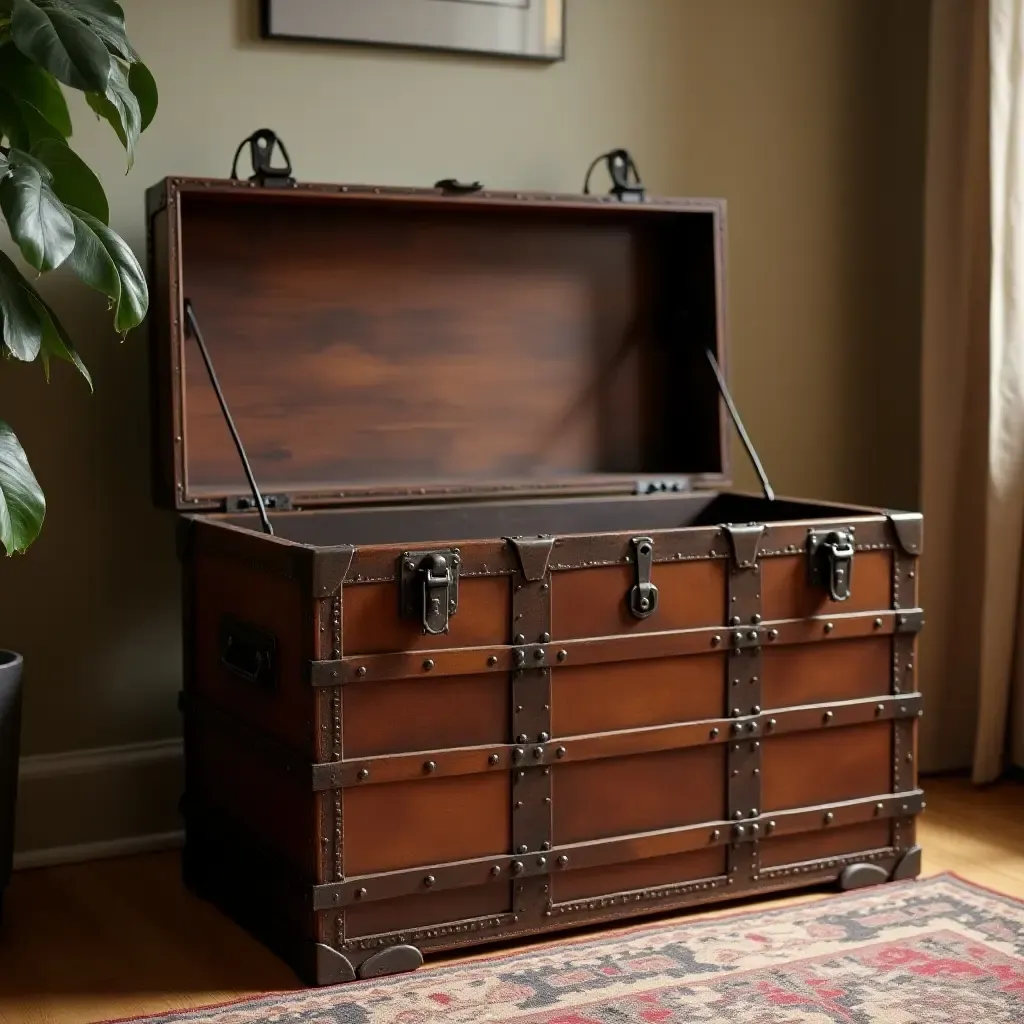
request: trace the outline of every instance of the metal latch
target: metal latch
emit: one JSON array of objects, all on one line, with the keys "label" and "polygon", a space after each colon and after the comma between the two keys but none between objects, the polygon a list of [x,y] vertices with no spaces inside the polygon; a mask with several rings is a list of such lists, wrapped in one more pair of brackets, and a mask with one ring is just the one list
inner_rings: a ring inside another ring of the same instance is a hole
[{"label": "metal latch", "polygon": [[628,603],[631,614],[638,619],[644,619],[655,612],[658,602],[658,589],[651,581],[653,558],[653,539],[646,537],[638,537],[631,540],[634,551],[634,561],[636,569],[636,583],[631,589],[628,596]]},{"label": "metal latch", "polygon": [[845,601],[851,596],[852,566],[854,555],[853,535],[845,530],[833,530],[824,535],[810,534],[808,540],[808,558],[809,578],[812,585],[826,589],[832,601],[839,602]]},{"label": "metal latch", "polygon": [[400,614],[402,618],[420,620],[424,634],[437,635],[449,632],[450,617],[457,612],[460,556],[458,549],[436,551],[403,553],[400,560]]}]

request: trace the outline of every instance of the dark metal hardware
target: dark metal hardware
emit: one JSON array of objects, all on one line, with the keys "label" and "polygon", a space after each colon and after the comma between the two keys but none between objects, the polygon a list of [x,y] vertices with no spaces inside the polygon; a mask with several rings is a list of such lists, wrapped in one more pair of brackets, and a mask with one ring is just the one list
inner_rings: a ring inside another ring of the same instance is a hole
[{"label": "dark metal hardware", "polygon": [[225,420],[230,432],[254,499],[259,512],[262,526],[265,533],[272,536],[274,532],[270,522],[263,496],[256,482],[243,444],[237,430],[215,372],[210,355],[204,340],[190,299],[184,298],[184,313],[186,322],[200,350],[210,380]]},{"label": "dark metal hardware", "polygon": [[689,476],[653,480],[642,479],[637,481],[635,487],[635,493],[639,495],[657,493],[687,493],[692,491],[692,484]]},{"label": "dark metal hardware", "polygon": [[595,158],[587,171],[583,187],[583,194],[589,194],[590,177],[598,164],[604,159],[612,184],[609,194],[614,195],[621,201],[642,202],[646,194],[646,190],[640,178],[636,164],[629,152],[624,149],[614,149]]},{"label": "dark metal hardware", "polygon": [[[254,173],[247,179],[263,187],[292,187],[296,184],[292,174],[292,165],[283,141],[272,130],[264,128],[256,131],[242,141],[235,152],[230,176],[232,180],[238,180],[237,167],[239,156],[247,143],[250,149],[250,161]],[[272,162],[275,148],[279,148],[284,161],[284,166],[275,167]]]},{"label": "dark metal hardware", "polygon": [[457,549],[438,551],[404,552],[400,558],[400,614],[403,618],[420,620],[424,634],[435,635],[448,633],[450,617],[457,612],[459,568],[462,559]]},{"label": "dark metal hardware", "polygon": [[833,530],[823,535],[812,532],[808,538],[808,574],[811,585],[827,590],[832,601],[839,602],[848,600],[851,593],[854,550],[852,533],[844,530]]},{"label": "dark metal hardware", "polygon": [[920,609],[913,609],[909,610],[896,612],[895,629],[896,634],[912,634],[920,632],[924,626],[924,612]]},{"label": "dark metal hardware", "polygon": [[645,619],[656,611],[658,603],[658,589],[651,581],[653,558],[653,539],[646,537],[632,538],[631,544],[633,548],[637,582],[631,589],[628,596],[629,609],[634,618]]},{"label": "dark metal hardware", "polygon": [[[230,496],[225,499],[225,511],[232,512],[252,511],[258,507],[254,497],[244,496]],[[291,510],[292,504],[290,495],[272,494],[262,495],[265,508],[275,510]]]},{"label": "dark metal hardware", "polygon": [[762,464],[750,439],[743,425],[741,418],[729,391],[727,384],[712,350],[708,347],[705,351],[715,375],[721,397],[725,403],[733,424],[743,443],[749,458],[760,480],[763,492],[767,500],[774,501],[775,495]]},{"label": "dark metal hardware", "polygon": [[483,183],[476,181],[471,183],[461,182],[453,178],[438,180],[434,187],[448,194],[472,194],[483,190]]},{"label": "dark metal hardware", "polygon": [[274,685],[276,678],[276,639],[274,635],[258,627],[226,617],[220,622],[219,637],[221,662],[228,671],[249,683],[269,688]]}]

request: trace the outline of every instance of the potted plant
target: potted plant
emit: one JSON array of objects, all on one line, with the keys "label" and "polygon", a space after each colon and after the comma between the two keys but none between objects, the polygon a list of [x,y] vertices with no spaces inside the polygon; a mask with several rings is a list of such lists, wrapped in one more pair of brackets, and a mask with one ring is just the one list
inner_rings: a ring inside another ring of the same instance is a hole
[{"label": "potted plant", "polygon": [[[122,339],[143,321],[149,304],[145,273],[130,248],[110,227],[108,203],[98,177],[68,144],[73,128],[63,88],[81,91],[97,116],[109,122],[125,150],[130,171],[139,137],[153,119],[157,106],[157,85],[127,37],[123,9],[113,0],[0,0],[0,213],[31,277],[66,265],[87,285],[107,296],[114,327]],[[0,250],[0,352],[7,363],[40,361],[49,380],[51,359],[72,365],[92,389],[92,381],[63,324],[13,259]],[[41,532],[45,511],[45,496],[14,431],[0,415],[0,542],[8,555],[25,552]],[[19,751],[22,659],[16,652],[0,650],[0,906],[10,874]]]}]

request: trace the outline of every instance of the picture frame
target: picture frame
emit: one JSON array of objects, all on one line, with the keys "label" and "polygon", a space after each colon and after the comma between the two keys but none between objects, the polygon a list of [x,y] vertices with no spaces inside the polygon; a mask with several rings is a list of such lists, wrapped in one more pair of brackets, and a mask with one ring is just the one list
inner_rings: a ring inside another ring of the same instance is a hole
[{"label": "picture frame", "polygon": [[262,38],[314,41],[418,50],[431,50],[550,62],[565,60],[566,0],[261,0],[261,34]]}]

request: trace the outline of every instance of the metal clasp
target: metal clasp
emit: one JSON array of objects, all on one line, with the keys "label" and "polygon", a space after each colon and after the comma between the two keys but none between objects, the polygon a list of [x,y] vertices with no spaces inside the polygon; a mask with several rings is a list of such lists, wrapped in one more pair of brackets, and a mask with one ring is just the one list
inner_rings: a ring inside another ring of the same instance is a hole
[{"label": "metal clasp", "polygon": [[653,561],[653,539],[646,537],[632,538],[637,583],[631,588],[628,597],[629,610],[635,618],[644,619],[655,612],[658,602],[658,589],[651,581]]},{"label": "metal clasp", "polygon": [[809,573],[811,584],[827,590],[832,601],[841,602],[848,600],[851,594],[852,574],[852,566],[854,555],[854,547],[852,534],[842,529],[828,532],[824,537],[812,533],[808,540]]},{"label": "metal clasp", "polygon": [[457,549],[430,552],[406,552],[401,556],[400,589],[401,617],[421,620],[423,634],[434,635],[448,633],[450,626],[450,617],[457,612],[459,567],[461,559]]}]

